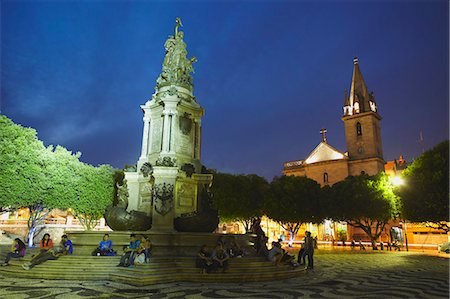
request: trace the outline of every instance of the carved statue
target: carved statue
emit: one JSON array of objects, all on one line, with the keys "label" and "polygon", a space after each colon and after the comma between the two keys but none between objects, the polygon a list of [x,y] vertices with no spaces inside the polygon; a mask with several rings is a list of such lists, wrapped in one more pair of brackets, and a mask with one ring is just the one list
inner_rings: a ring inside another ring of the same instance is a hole
[{"label": "carved statue", "polygon": [[140,170],[143,174],[145,178],[146,177],[153,172],[153,168],[151,164],[147,162],[145,162],[142,166]]},{"label": "carved statue", "polygon": [[174,223],[175,229],[179,232],[213,232],[217,227],[219,223],[218,211],[214,208],[212,204],[211,195],[208,191],[208,186],[202,186],[199,191],[198,198],[197,212],[194,213],[184,214],[174,219]]},{"label": "carved statue", "polygon": [[176,23],[174,32],[174,36],[177,36],[178,34],[178,28],[183,26],[180,18],[178,16],[176,19]]},{"label": "carved statue", "polygon": [[122,186],[117,185],[117,195],[119,202],[115,205],[111,205],[106,208],[105,215],[105,219],[109,227],[114,230],[126,230],[145,231],[150,229],[152,222],[152,218],[146,214],[142,212],[137,211],[133,211],[129,212],[126,210],[128,205],[128,193],[126,180],[124,180]]},{"label": "carved statue", "polygon": [[191,177],[194,172],[195,174],[195,169],[194,165],[189,163],[190,164],[185,164],[181,167],[181,171],[182,169],[186,174],[187,177]]},{"label": "carved statue", "polygon": [[193,64],[198,60],[194,57],[188,60],[187,56],[186,43],[183,41],[184,33],[178,29],[182,26],[181,20],[177,18],[173,36],[169,36],[164,45],[166,51],[164,59],[161,73],[157,80],[156,89],[167,85],[176,84],[192,90],[192,76],[189,74],[194,72]]}]

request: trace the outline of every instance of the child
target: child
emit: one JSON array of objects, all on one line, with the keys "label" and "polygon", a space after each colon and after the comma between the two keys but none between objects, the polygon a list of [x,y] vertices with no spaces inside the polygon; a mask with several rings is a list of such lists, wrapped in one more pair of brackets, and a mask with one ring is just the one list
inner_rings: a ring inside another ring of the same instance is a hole
[{"label": "child", "polygon": [[306,263],[305,246],[302,242],[301,246],[298,256],[298,260],[297,258],[298,264],[302,265],[305,265]]}]

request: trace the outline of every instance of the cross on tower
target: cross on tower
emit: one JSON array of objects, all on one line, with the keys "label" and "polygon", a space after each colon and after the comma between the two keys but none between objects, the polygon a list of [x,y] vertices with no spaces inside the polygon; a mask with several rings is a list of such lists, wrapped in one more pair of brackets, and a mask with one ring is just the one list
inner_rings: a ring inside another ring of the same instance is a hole
[{"label": "cross on tower", "polygon": [[325,142],[326,144],[326,136],[327,130],[323,128],[320,130],[320,132],[322,136],[322,142]]}]

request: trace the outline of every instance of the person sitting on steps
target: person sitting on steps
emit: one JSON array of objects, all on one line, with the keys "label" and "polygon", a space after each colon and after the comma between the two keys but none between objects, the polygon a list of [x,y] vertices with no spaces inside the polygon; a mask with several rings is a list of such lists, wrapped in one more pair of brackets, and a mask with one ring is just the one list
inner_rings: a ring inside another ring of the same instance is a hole
[{"label": "person sitting on steps", "polygon": [[140,245],[140,241],[136,239],[136,235],[135,234],[131,234],[130,236],[130,240],[129,245],[124,248],[124,254],[123,254],[119,263],[117,266],[128,267],[134,266],[133,265],[135,256]]},{"label": "person sitting on steps", "polygon": [[48,260],[54,260],[58,259],[61,255],[73,254],[73,247],[72,242],[68,239],[67,235],[62,235],[60,245],[49,250],[40,252],[39,254],[33,257],[29,263],[25,263],[21,266],[26,270],[29,270],[35,266],[43,263]]},{"label": "person sitting on steps", "polygon": [[11,258],[20,258],[25,256],[26,246],[23,241],[18,238],[15,238],[11,246],[10,250],[11,251],[7,253],[4,263],[3,262],[2,266],[8,266]]},{"label": "person sitting on steps", "polygon": [[116,253],[112,248],[113,244],[112,240],[109,239],[109,234],[105,233],[107,234],[104,234],[102,241],[100,241],[99,246],[92,252],[92,256],[114,256],[117,254]]},{"label": "person sitting on steps", "polygon": [[213,268],[215,270],[222,268],[222,273],[226,272],[228,268],[228,264],[229,256],[221,244],[217,244],[212,254]]},{"label": "person sitting on steps", "polygon": [[274,262],[276,266],[279,266],[283,257],[283,252],[281,248],[282,247],[277,246],[277,242],[273,241],[272,244],[272,248],[268,251],[267,256],[268,261],[273,262]]},{"label": "person sitting on steps", "polygon": [[137,255],[135,259],[135,264],[141,264],[148,263],[151,255],[151,251],[152,245],[148,237],[144,236],[141,237],[140,245],[137,251]]},{"label": "person sitting on steps", "polygon": [[297,266],[297,264],[295,261],[295,257],[291,255],[285,250],[282,247],[280,240],[277,241],[279,242],[274,242],[274,245],[280,249],[281,249],[282,255],[280,262],[288,265]]},{"label": "person sitting on steps", "polygon": [[202,245],[200,250],[197,255],[196,260],[196,267],[201,269],[203,275],[206,271],[206,273],[210,273],[213,268],[213,262],[211,258],[211,255],[208,249],[207,245]]},{"label": "person sitting on steps", "polygon": [[45,233],[41,241],[40,242],[40,252],[45,252],[53,248],[53,242],[51,238],[50,239],[50,234],[46,233]]},{"label": "person sitting on steps", "polygon": [[238,244],[236,238],[232,238],[234,239],[231,239],[230,244],[228,249],[228,253],[230,257],[237,257],[239,258],[243,256],[244,254],[243,250],[241,248]]},{"label": "person sitting on steps", "polygon": [[73,254],[73,246],[72,242],[65,233],[61,238],[61,246],[63,246],[63,251],[64,255],[67,254]]}]

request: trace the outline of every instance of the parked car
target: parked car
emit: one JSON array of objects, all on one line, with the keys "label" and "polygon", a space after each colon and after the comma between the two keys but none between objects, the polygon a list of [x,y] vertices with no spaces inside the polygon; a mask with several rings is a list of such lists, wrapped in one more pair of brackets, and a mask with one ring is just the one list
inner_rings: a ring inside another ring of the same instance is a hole
[{"label": "parked car", "polygon": [[438,251],[440,252],[444,252],[448,254],[450,253],[450,242],[446,242],[446,243],[438,245]]}]

